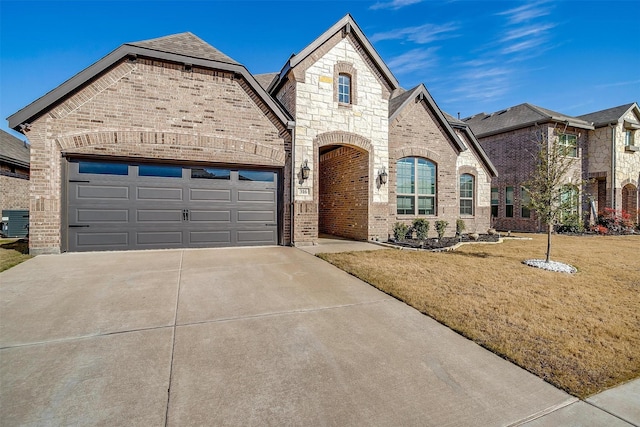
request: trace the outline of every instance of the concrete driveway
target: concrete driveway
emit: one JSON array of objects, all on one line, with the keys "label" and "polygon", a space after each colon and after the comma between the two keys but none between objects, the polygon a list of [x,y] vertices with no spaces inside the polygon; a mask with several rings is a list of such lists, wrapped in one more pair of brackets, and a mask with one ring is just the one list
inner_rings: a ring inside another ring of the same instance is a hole
[{"label": "concrete driveway", "polygon": [[595,425],[630,425],[572,397],[467,340],[415,310],[305,252],[289,247],[251,248],[88,253],[40,256],[0,274],[0,425],[138,425],[142,426],[229,425],[338,425],[505,426],[531,422],[535,425],[557,425],[577,412],[589,415]]}]

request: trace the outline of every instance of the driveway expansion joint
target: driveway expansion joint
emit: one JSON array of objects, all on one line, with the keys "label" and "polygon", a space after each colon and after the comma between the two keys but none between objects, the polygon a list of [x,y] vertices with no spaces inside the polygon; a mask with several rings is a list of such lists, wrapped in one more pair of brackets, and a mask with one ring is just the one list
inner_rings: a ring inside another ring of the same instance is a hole
[{"label": "driveway expansion joint", "polygon": [[562,409],[580,401],[581,400],[575,397],[571,397],[565,401],[559,403],[551,406],[522,419],[515,422],[506,426],[508,427],[514,427],[521,426],[528,423]]}]

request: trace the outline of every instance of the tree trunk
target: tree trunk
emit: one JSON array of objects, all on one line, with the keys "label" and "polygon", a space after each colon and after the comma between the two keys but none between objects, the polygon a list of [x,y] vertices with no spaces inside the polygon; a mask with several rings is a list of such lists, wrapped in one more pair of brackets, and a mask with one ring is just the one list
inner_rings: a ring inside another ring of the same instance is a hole
[{"label": "tree trunk", "polygon": [[550,261],[551,240],[552,229],[552,225],[551,224],[547,224],[547,243],[546,258],[546,262],[549,263]]}]

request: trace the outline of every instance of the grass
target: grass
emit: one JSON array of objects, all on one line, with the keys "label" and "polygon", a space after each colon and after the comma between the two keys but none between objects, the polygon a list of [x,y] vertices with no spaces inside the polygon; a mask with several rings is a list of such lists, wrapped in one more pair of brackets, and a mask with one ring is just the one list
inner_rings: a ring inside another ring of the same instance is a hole
[{"label": "grass", "polygon": [[565,391],[582,398],[640,376],[640,264],[639,260],[640,236],[553,236],[552,260],[571,264],[579,270],[576,274],[556,273],[522,265],[523,259],[544,258],[547,237],[543,235],[526,235],[533,240],[508,240],[498,245],[467,245],[453,252],[438,253],[394,250],[325,254],[318,255],[329,262],[408,304],[499,355],[515,363]]},{"label": "grass", "polygon": [[4,271],[33,257],[28,254],[28,242],[23,239],[0,239],[0,272]]}]

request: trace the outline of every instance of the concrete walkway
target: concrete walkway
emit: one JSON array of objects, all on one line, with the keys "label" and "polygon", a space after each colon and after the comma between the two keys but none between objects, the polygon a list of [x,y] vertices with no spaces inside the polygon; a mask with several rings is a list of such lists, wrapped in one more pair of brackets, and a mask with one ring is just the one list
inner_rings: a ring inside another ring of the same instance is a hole
[{"label": "concrete walkway", "polygon": [[0,274],[0,425],[138,425],[143,426],[230,425],[504,426],[599,425],[617,426],[640,425],[638,381],[581,402],[458,335],[428,317],[313,256],[293,247],[112,252],[39,256]]}]

